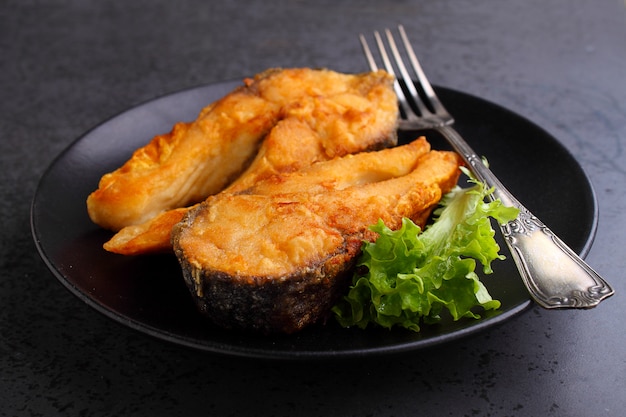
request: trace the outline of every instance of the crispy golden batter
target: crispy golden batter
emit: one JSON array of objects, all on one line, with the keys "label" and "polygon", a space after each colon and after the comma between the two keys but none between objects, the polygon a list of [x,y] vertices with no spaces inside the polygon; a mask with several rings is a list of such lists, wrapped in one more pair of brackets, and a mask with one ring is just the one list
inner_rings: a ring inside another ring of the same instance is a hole
[{"label": "crispy golden batter", "polygon": [[147,145],[135,151],[130,160],[117,170],[102,177],[98,189],[87,198],[88,212],[92,220],[102,227],[116,231],[126,226],[144,222],[165,210],[180,207],[201,201],[208,195],[218,192],[237,176],[254,155],[262,139],[278,119],[279,107],[261,98],[250,88],[240,88],[203,112],[195,122],[176,124],[170,133],[156,137]]},{"label": "crispy golden batter", "polygon": [[[269,71],[248,82],[248,86],[254,86],[260,97],[280,104],[279,120],[271,127],[249,167],[225,191],[232,192],[250,187],[259,180],[278,173],[295,171],[312,164],[339,156],[391,146],[396,143],[397,105],[395,95],[391,87],[392,78],[384,72],[380,72],[357,75],[346,75],[330,71],[296,70]],[[170,250],[168,230],[181,218],[185,210],[177,207],[171,212],[161,210],[148,216],[147,220],[122,228],[104,247],[108,251],[129,255]],[[202,113],[208,115],[215,111],[214,106]]]},{"label": "crispy golden batter", "polygon": [[317,194],[329,191],[334,191],[371,183],[375,183],[407,175],[413,171],[421,157],[430,151],[430,145],[423,136],[408,144],[375,152],[360,153],[317,163],[297,171],[270,176],[254,183],[250,187],[239,189],[238,193],[265,195],[296,193],[305,192],[311,194]]},{"label": "crispy golden batter", "polygon": [[390,90],[390,76],[382,72],[359,75],[348,75],[326,70],[298,69],[270,70],[245,81],[245,85],[205,108],[194,122],[177,124],[169,134],[157,136],[147,145],[137,150],[121,168],[102,177],[98,189],[88,197],[87,205],[90,218],[102,227],[117,231],[124,227],[145,222],[164,211],[196,203],[220,191],[239,175],[255,155],[261,141],[280,119],[298,117],[319,133],[323,150],[330,157],[363,150],[363,137],[379,136],[385,129],[387,134],[391,125],[395,125],[395,101]]},{"label": "crispy golden batter", "polygon": [[180,222],[189,209],[196,206],[190,206],[166,211],[159,214],[146,222],[137,225],[133,225],[125,227],[118,232],[108,241],[103,244],[103,248],[110,252],[126,255],[136,255],[154,253],[164,253],[172,251],[171,241],[171,229],[176,223]]},{"label": "crispy golden batter", "polygon": [[432,151],[425,153],[424,140],[414,144],[368,154],[359,154],[320,163],[291,174],[285,174],[269,178],[240,193],[219,193],[190,211],[173,229],[173,244],[186,281],[200,309],[221,326],[252,329],[267,332],[292,332],[318,320],[326,314],[338,296],[346,290],[345,272],[353,266],[363,239],[373,240],[376,235],[367,228],[381,219],[391,228],[398,228],[404,216],[422,223],[444,193],[451,189],[458,180],[460,159],[455,153]]}]

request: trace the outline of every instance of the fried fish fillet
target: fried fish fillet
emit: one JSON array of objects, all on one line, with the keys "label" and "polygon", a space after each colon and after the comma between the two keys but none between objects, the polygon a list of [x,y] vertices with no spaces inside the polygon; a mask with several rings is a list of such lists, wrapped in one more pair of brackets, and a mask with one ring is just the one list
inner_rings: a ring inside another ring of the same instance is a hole
[{"label": "fried fish fillet", "polygon": [[277,332],[292,333],[325,318],[340,295],[345,292],[349,283],[349,273],[359,253],[363,239],[373,241],[376,236],[368,227],[381,219],[391,228],[399,228],[402,217],[410,217],[421,225],[443,194],[449,191],[458,181],[460,159],[456,153],[434,151],[424,152],[423,143],[412,145],[413,158],[407,156],[406,146],[365,154],[360,154],[318,163],[307,169],[269,178],[240,193],[221,193],[208,199],[188,213],[173,229],[172,242],[183,271],[183,276],[199,309],[218,325],[229,328],[247,329],[267,333]]},{"label": "fried fish fillet", "polygon": [[[252,163],[225,191],[232,192],[249,187],[259,180],[279,173],[296,171],[317,162],[348,154],[385,148],[396,144],[397,107],[396,98],[391,87],[392,78],[384,72],[369,73],[358,75],[348,75],[325,71],[321,75],[309,70],[290,70],[289,77],[281,77],[282,82],[287,78],[292,82],[281,85],[282,89],[276,89],[273,83],[258,88],[264,95],[281,104],[279,119],[266,135]],[[177,208],[157,213],[143,222],[124,227],[103,246],[107,251],[128,255],[133,255],[171,250],[170,237],[171,227],[181,219],[187,209]],[[315,87],[315,91],[306,91],[310,95],[298,96],[293,92],[299,89],[294,85],[298,79],[300,91]],[[329,86],[318,85],[323,79]]]},{"label": "fried fish fillet", "polygon": [[260,97],[252,86],[246,86],[235,91],[203,110],[196,121],[188,123],[177,123],[169,134],[156,136],[145,146],[136,150],[128,161],[120,168],[102,177],[97,190],[90,194],[87,200],[87,210],[92,221],[104,228],[116,231],[126,226],[144,222],[165,210],[184,206],[202,201],[208,195],[218,192],[237,176],[255,154],[261,140],[278,120],[280,107]]},{"label": "fried fish fillet", "polygon": [[424,137],[420,137],[410,143],[405,145],[373,152],[361,153],[354,155],[350,154],[343,157],[314,164],[300,170],[267,177],[253,183],[249,187],[231,191],[233,193],[268,195],[304,192],[310,194],[318,194],[330,191],[335,191],[366,184],[379,182],[407,175],[415,169],[421,157],[431,150],[429,142]]}]

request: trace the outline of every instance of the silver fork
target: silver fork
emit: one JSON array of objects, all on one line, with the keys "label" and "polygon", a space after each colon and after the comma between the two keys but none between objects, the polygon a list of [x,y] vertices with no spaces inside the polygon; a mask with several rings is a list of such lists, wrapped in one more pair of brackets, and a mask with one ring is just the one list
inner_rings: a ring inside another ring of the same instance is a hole
[{"label": "silver fork", "polygon": [[[499,225],[524,283],[533,299],[541,306],[547,308],[588,308],[593,307],[614,293],[613,289],[586,263],[542,222],[527,209],[511,194],[452,126],[454,120],[441,103],[425,75],[413,50],[403,27],[399,26],[398,30],[418,83],[427,99],[423,101],[416,89],[413,79],[406,68],[391,31],[385,30],[386,38],[400,76],[396,76],[393,66],[382,38],[377,31],[374,35],[385,69],[397,78],[394,85],[402,115],[399,128],[408,130],[433,129],[439,131],[462,157],[476,178],[495,189],[490,198],[501,200],[504,205],[519,208],[518,218],[506,224]],[[360,34],[360,40],[370,68],[374,71],[378,68],[364,36]],[[406,95],[398,80],[402,80],[408,92]],[[414,112],[410,102],[416,107],[419,113]]]}]

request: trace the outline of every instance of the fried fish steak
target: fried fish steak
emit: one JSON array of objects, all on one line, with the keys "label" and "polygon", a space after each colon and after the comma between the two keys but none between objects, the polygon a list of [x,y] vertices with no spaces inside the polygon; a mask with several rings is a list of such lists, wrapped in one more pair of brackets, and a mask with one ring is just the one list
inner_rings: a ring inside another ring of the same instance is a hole
[{"label": "fried fish steak", "polygon": [[[298,69],[283,73],[282,81],[291,80],[277,87],[272,83],[265,83],[257,89],[276,102],[282,101],[279,119],[266,135],[254,159],[247,168],[225,191],[230,192],[244,189],[265,178],[281,173],[296,171],[312,164],[348,154],[385,148],[396,144],[397,110],[396,97],[391,87],[393,79],[382,71],[357,75],[346,75],[324,70],[323,76],[311,70]],[[103,246],[108,251],[128,255],[167,251],[171,251],[170,238],[171,227],[181,219],[187,209],[177,208],[158,213],[143,222],[124,227]],[[306,91],[307,95],[299,96],[293,93],[299,89],[294,84],[297,80],[301,81],[299,90],[305,90],[304,86],[315,86],[314,90]],[[318,84],[322,79],[328,86]]]},{"label": "fried fish steak", "polygon": [[[364,240],[373,241],[377,235],[368,228],[380,219],[393,229],[400,227],[402,218],[408,217],[423,225],[428,215],[443,195],[458,181],[460,160],[456,153],[417,150],[415,159],[397,156],[404,146],[369,154],[361,154],[320,163],[298,172],[270,178],[241,193],[221,193],[208,199],[188,213],[173,229],[172,242],[183,271],[183,276],[199,309],[219,326],[265,333],[293,333],[311,324],[324,320],[339,297],[348,289],[350,274]],[[361,157],[379,155],[380,161],[362,163]],[[314,171],[312,181],[303,180],[310,170]],[[354,169],[347,180],[343,175]],[[344,165],[337,170],[335,164]],[[385,170],[386,165],[395,167]]]},{"label": "fried fish steak", "polygon": [[163,211],[199,202],[211,194],[218,192],[237,176],[255,154],[261,140],[278,120],[279,106],[261,98],[252,85],[240,88],[203,110],[196,121],[188,123],[178,122],[168,134],[156,136],[147,145],[136,150],[131,157],[122,167],[102,177],[96,190],[87,197],[87,210],[92,221],[104,228],[116,231],[126,226],[145,222]]}]

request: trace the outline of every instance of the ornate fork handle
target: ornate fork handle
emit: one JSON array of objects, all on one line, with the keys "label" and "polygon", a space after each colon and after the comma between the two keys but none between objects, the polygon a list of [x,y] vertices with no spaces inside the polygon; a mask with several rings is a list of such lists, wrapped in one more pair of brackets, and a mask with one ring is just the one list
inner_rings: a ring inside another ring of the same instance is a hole
[{"label": "ornate fork handle", "polygon": [[437,130],[446,137],[455,149],[464,159],[475,176],[484,183],[495,188],[492,198],[501,200],[504,205],[515,207],[520,210],[518,218],[500,226],[507,245],[526,285],[534,300],[544,308],[588,308],[596,306],[603,299],[612,295],[614,291],[603,279],[544,224],[525,207],[510,193],[457,132],[451,126],[441,126]]}]

